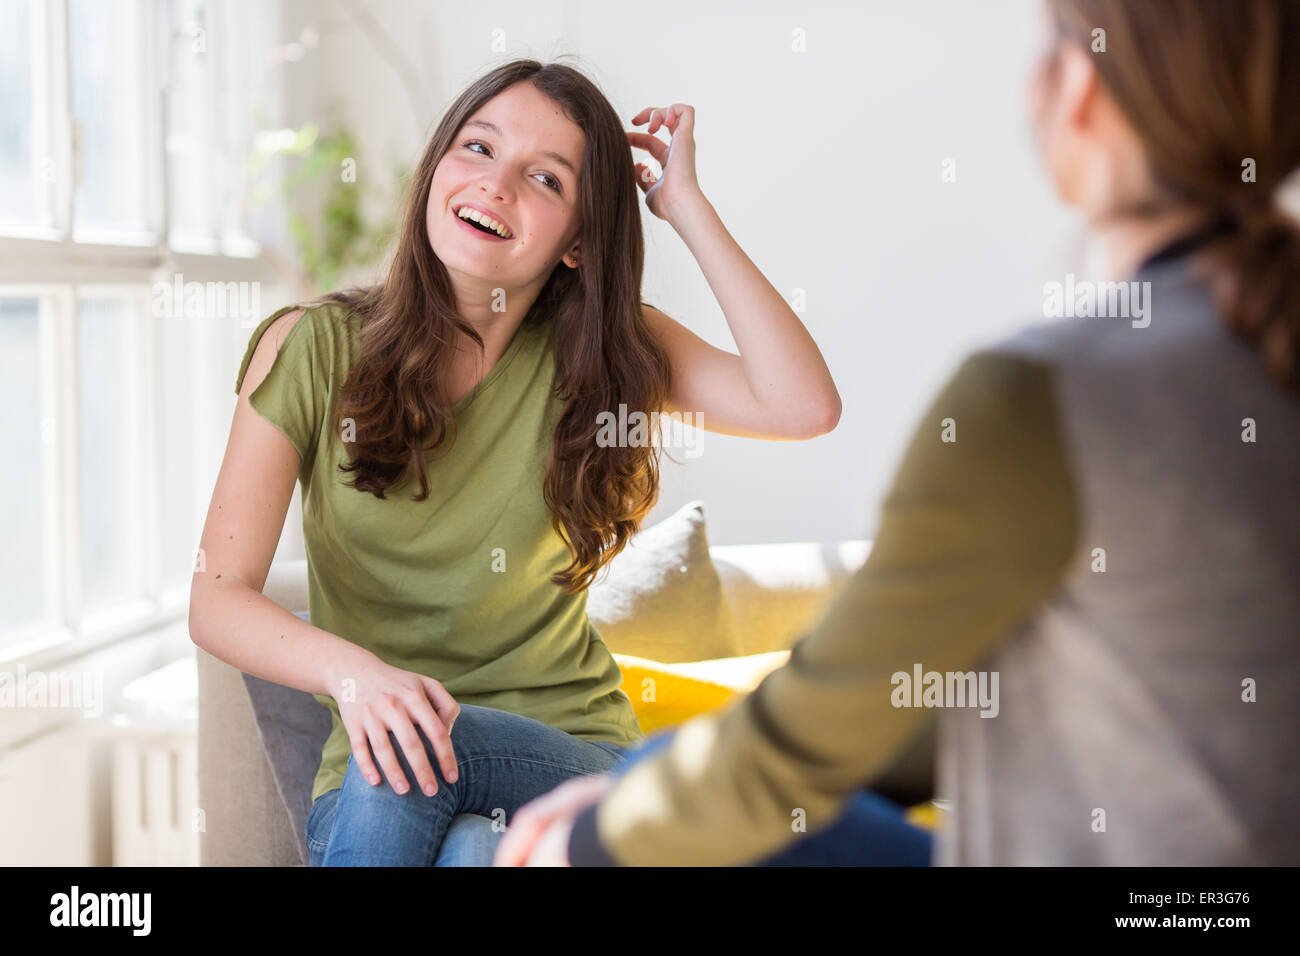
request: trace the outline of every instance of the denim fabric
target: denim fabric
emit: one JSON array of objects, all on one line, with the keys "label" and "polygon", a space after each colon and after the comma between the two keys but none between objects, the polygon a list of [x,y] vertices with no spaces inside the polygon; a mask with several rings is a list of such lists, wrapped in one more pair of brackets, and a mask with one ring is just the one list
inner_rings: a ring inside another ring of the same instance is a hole
[{"label": "denim fabric", "polygon": [[517,808],[579,774],[597,774],[611,769],[624,759],[625,749],[615,744],[589,742],[527,717],[478,705],[463,705],[450,735],[458,766],[458,779],[447,784],[436,756],[421,728],[416,728],[437,778],[438,792],[429,798],[420,791],[407,759],[391,730],[388,737],[411,789],[398,795],[381,772],[381,784],[369,785],[350,755],[342,787],[321,795],[312,805],[305,825],[311,866],[489,866],[503,830]]},{"label": "denim fabric", "polygon": [[[490,818],[474,813],[462,813],[453,817],[433,866],[439,867],[490,866],[503,831],[494,826]],[[342,790],[336,789],[325,793],[312,805],[311,815],[321,814],[321,820],[314,822],[308,817],[308,834],[318,833],[318,827],[331,827],[337,801]],[[310,866],[321,866],[328,844],[308,837],[308,845]]]}]

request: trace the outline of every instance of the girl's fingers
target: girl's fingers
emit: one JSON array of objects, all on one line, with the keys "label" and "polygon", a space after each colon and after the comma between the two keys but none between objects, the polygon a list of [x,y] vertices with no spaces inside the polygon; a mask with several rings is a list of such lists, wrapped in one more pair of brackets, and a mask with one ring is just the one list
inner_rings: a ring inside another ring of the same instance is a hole
[{"label": "girl's fingers", "polygon": [[[443,769],[445,779],[449,782],[456,782],[458,763],[450,736],[455,719],[460,711],[460,706],[438,681],[431,678],[423,678],[424,699],[415,703],[412,709],[419,719]],[[430,706],[421,708],[422,703]]]},{"label": "girl's fingers", "polygon": [[460,705],[441,683],[434,679],[423,675],[416,675],[421,678],[426,694],[439,718],[446,727],[448,733],[452,730],[455,720],[460,712]]},{"label": "girl's fingers", "polygon": [[[426,700],[423,707],[418,703],[412,705],[409,710],[409,717],[422,728],[426,737],[434,751],[445,780],[450,783],[456,782],[458,765],[450,739],[449,731]],[[417,737],[418,757],[412,753],[411,748],[404,747],[408,760],[419,777],[423,766],[417,765],[417,759],[427,764],[427,755],[422,744]],[[422,781],[422,789],[425,782],[431,782],[436,793],[436,780]]]},{"label": "girl's fingers", "polygon": [[[416,782],[421,791],[430,796],[437,791],[437,780],[423,743],[409,714],[396,707],[389,717],[388,726],[412,770],[416,778]],[[438,739],[433,733],[442,729],[439,723],[433,732],[425,728],[426,735],[432,740]]]},{"label": "girl's fingers", "polygon": [[350,726],[346,728],[349,736],[352,754],[358,768],[366,779],[374,786],[380,782],[380,775],[372,759],[366,735],[362,732],[357,732]]},{"label": "girl's fingers", "polygon": [[692,134],[694,112],[692,107],[686,104],[676,103],[670,107],[672,117],[669,126],[675,136],[679,131],[688,135]]},{"label": "girl's fingers", "polygon": [[668,161],[669,145],[657,137],[649,134],[630,130],[626,135],[630,146],[647,151],[662,167]]},{"label": "girl's fingers", "polygon": [[632,125],[639,125],[649,119],[648,132],[652,134],[661,126],[667,127],[671,133],[675,134],[680,126],[685,126],[688,132],[693,128],[694,108],[688,104],[680,103],[675,103],[666,108],[647,107],[631,119]]},{"label": "girl's fingers", "polygon": [[644,192],[648,192],[658,181],[653,172],[643,163],[636,163],[635,167],[637,182]]},{"label": "girl's fingers", "polygon": [[631,122],[635,125],[639,125],[649,120],[650,124],[648,132],[653,134],[663,123],[663,117],[661,108],[647,107],[632,118]]},{"label": "girl's fingers", "polygon": [[409,791],[409,784],[398,763],[394,750],[388,740],[388,728],[375,717],[370,717],[366,722],[366,728],[371,748],[389,783],[397,793],[401,794]]},{"label": "girl's fingers", "polygon": [[648,121],[647,134],[652,135],[662,127],[668,126],[671,132],[671,127],[667,121],[666,109],[661,108],[648,107],[631,120],[635,126]]}]

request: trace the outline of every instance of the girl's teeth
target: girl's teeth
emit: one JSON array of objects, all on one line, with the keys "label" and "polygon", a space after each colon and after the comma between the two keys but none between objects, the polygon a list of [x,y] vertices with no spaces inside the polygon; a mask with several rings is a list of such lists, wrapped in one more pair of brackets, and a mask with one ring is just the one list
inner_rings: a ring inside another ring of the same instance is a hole
[{"label": "girl's teeth", "polygon": [[473,221],[487,227],[490,230],[503,238],[508,238],[508,231],[503,225],[498,223],[490,217],[482,214],[472,209],[463,209],[459,214],[459,218]]}]

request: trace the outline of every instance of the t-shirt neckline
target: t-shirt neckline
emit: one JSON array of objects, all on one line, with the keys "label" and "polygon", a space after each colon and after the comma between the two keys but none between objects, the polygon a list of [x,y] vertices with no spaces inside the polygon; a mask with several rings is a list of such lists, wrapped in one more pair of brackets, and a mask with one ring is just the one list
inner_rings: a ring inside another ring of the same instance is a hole
[{"label": "t-shirt neckline", "polygon": [[525,336],[531,329],[526,325],[521,325],[515,332],[505,351],[492,368],[469,392],[452,407],[452,415],[458,416],[481,394],[489,388],[501,375],[520,348]]}]

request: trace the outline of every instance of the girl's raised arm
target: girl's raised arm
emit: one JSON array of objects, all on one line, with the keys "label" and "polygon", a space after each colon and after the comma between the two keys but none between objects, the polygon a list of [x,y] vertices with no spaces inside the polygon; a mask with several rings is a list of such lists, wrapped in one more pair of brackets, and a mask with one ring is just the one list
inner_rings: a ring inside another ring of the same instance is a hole
[{"label": "girl's raised arm", "polygon": [[[673,382],[667,410],[699,415],[698,427],[721,433],[768,439],[806,439],[831,431],[839,421],[841,400],[822,354],[796,314],[735,241],[697,185],[694,162],[693,107],[676,103],[666,109],[647,108],[632,118],[633,125],[649,122],[648,132],[627,132],[630,146],[648,151],[664,170],[657,180],[644,163],[636,163],[638,179],[651,212],[671,223],[696,258],[724,314],[741,354],[737,355],[712,346],[671,318],[648,306],[643,309],[646,320],[670,356]],[[671,132],[670,144],[652,135],[662,124]]]}]

